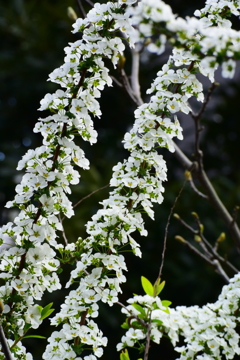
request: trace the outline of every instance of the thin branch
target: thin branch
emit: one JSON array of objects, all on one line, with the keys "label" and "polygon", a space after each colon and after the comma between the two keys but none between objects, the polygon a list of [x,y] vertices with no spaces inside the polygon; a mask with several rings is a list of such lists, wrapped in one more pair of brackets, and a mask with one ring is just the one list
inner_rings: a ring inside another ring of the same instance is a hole
[{"label": "thin branch", "polygon": [[77,0],[77,3],[81,13],[82,13],[83,18],[87,17],[86,16],[86,13],[82,4],[81,0]]},{"label": "thin branch", "polygon": [[214,259],[213,262],[214,267],[215,265],[216,271],[217,272],[223,277],[227,284],[228,283],[229,283],[230,280],[226,273],[223,269],[221,265],[217,259]]},{"label": "thin branch", "polygon": [[216,210],[227,226],[228,226],[230,233],[235,240],[237,246],[239,251],[240,251],[240,231],[237,225],[233,220],[233,219],[221,201],[211,183],[204,170],[200,171],[202,172],[198,172],[198,177],[201,183],[204,187],[207,194],[210,202]]},{"label": "thin branch", "polygon": [[147,324],[141,319],[137,316],[132,313],[127,307],[120,302],[116,302],[116,304],[122,307],[127,310],[131,317],[131,318],[135,318],[139,323],[146,328],[147,326]]},{"label": "thin branch", "polygon": [[94,7],[94,3],[93,3],[89,0],[83,0],[90,5],[92,7]]},{"label": "thin branch", "polygon": [[178,214],[174,214],[174,217],[186,228],[195,235],[199,234],[198,233],[198,231],[194,229],[194,228],[189,225],[182,219],[180,217]]},{"label": "thin branch", "polygon": [[127,76],[124,69],[121,69],[120,71],[123,87],[135,105],[139,106],[138,100],[137,100],[133,91],[130,84]]},{"label": "thin branch", "polygon": [[203,199],[208,199],[208,197],[196,188],[196,187],[193,180],[191,180],[193,179],[189,180],[190,185],[194,192],[200,197],[205,198]]},{"label": "thin branch", "polygon": [[200,222],[198,218],[198,230],[196,230],[185,222],[178,214],[173,215],[183,226],[189,230],[192,234],[200,236],[201,240],[200,244],[202,247],[205,253],[209,259],[214,259],[218,260],[224,264],[235,273],[238,273],[239,271],[237,268],[224,258],[220,255],[218,254],[217,249],[210,244],[201,231]]},{"label": "thin branch", "polygon": [[1,324],[0,327],[0,341],[2,346],[2,350],[5,356],[5,360],[12,360],[12,356],[6,339],[2,326]]},{"label": "thin branch", "polygon": [[240,271],[237,268],[224,258],[220,255],[218,254],[216,250],[207,240],[203,234],[202,237],[201,235],[202,240],[209,249],[211,253],[215,256],[215,258],[223,263],[231,269],[234,273],[238,273]]},{"label": "thin branch", "polygon": [[199,167],[198,166],[196,162],[192,162],[182,151],[178,146],[176,143],[174,143],[175,151],[174,153],[176,157],[184,168],[190,171],[190,169],[195,168]]},{"label": "thin branch", "polygon": [[114,76],[111,75],[110,77],[112,78],[113,82],[115,82],[115,83],[118,87],[123,88],[123,84],[117,80]]},{"label": "thin branch", "polygon": [[65,242],[65,245],[68,245],[68,242],[65,232],[63,225],[63,218],[62,220],[59,214],[59,219],[62,225],[62,235]]},{"label": "thin branch", "polygon": [[163,244],[162,259],[159,271],[158,278],[161,279],[162,273],[162,271],[164,264],[166,249],[167,239],[170,222],[173,212],[178,200],[179,199],[187,181],[187,179],[186,178],[177,196],[174,201],[174,203],[171,209],[168,217],[167,222],[165,229],[164,239]]},{"label": "thin branch", "polygon": [[181,241],[179,236],[174,237],[178,240],[179,240],[187,247],[199,257],[201,258],[210,265],[215,268],[215,271],[220,275],[221,275],[226,282],[229,283],[229,279],[227,275],[220,264],[217,259],[212,260],[210,259],[202,253],[190,243],[184,239],[181,238]]},{"label": "thin branch", "polygon": [[94,194],[110,186],[109,185],[109,184],[106,185],[100,188],[95,190],[91,193],[84,197],[75,204],[74,203],[73,208],[77,207],[81,202],[90,197]]},{"label": "thin branch", "polygon": [[142,101],[141,95],[139,79],[139,69],[140,55],[139,51],[135,48],[131,50],[132,56],[132,66],[131,81],[131,85],[134,96],[136,99],[139,107],[142,103],[143,105],[143,99]]},{"label": "thin branch", "polygon": [[147,332],[146,343],[144,355],[144,360],[148,360],[148,356],[150,347],[151,327],[151,312],[150,312],[148,325],[147,328]]},{"label": "thin branch", "polygon": [[200,119],[203,113],[205,112],[206,108],[207,105],[210,100],[212,93],[217,86],[219,86],[219,84],[217,83],[212,83],[212,84],[208,90],[208,92],[203,102],[203,104],[200,110],[197,114],[191,113],[192,118],[195,120],[196,120]]},{"label": "thin branch", "polygon": [[182,151],[176,144],[174,144],[175,148],[175,154],[177,158],[185,169],[191,170],[192,168],[192,172],[198,178],[205,190],[209,201],[213,207],[217,212],[229,229],[231,235],[235,241],[237,247],[240,252],[240,231],[232,216],[229,213],[217,194],[211,183],[204,170],[199,170],[199,166],[196,162],[192,162]]},{"label": "thin branch", "polygon": [[[102,190],[108,187],[110,185],[108,184],[104,186],[96,190],[95,190],[81,199],[76,203],[73,205],[73,209],[78,206],[81,202],[90,197],[94,194],[101,190]],[[66,216],[64,216],[61,220],[62,223],[66,218]]]}]

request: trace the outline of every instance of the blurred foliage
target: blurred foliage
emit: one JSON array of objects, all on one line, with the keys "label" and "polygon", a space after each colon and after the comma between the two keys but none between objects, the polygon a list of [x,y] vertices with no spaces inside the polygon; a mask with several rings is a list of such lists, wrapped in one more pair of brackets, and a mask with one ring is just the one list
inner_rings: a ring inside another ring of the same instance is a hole
[{"label": "blurred foliage", "polygon": [[[71,34],[71,21],[67,15],[67,7],[72,6],[79,15],[78,1],[70,0],[61,1],[51,0],[10,0],[0,3],[0,23],[1,41],[0,64],[0,198],[1,209],[0,222],[5,223],[14,216],[14,211],[4,210],[4,203],[14,197],[14,189],[20,178],[19,173],[15,170],[18,161],[28,149],[41,145],[41,137],[31,132],[38,117],[45,115],[38,112],[39,102],[47,92],[52,92],[56,89],[55,85],[46,81],[49,73],[62,64],[64,55],[63,49],[68,43],[76,40],[78,35]],[[218,74],[218,81],[224,84],[214,91],[212,98],[202,120],[204,128],[201,141],[206,169],[214,186],[231,213],[240,202],[239,136],[240,130],[239,111],[240,73],[231,81],[223,81]],[[81,143],[92,165],[90,171],[82,172],[80,185],[74,187],[71,199],[75,203],[92,192],[109,183],[112,166],[125,157],[127,153],[122,147],[121,141],[125,132],[132,125],[134,106],[122,90],[115,86],[104,91],[101,101],[103,115],[101,119],[96,119],[96,128],[99,134],[99,143],[91,147],[85,143]],[[176,234],[194,242],[193,235],[183,228],[176,219],[172,218],[168,232],[168,239],[163,278],[166,282],[164,297],[172,301],[174,306],[200,304],[215,301],[223,284],[222,280],[211,267],[191,253],[180,243],[174,239]],[[161,262],[163,242],[167,220],[171,208],[184,182],[184,171],[173,155],[163,150],[169,169],[169,179],[166,184],[165,199],[161,206],[156,206],[156,222],[146,218],[146,227],[149,231],[148,238],[140,238],[136,233],[136,238],[142,245],[143,259],[134,258],[131,254],[126,254],[129,271],[127,275],[129,281],[123,286],[122,303],[134,293],[142,294],[140,276],[142,275],[155,282]],[[239,258],[229,233],[219,217],[207,202],[198,198],[187,183],[174,211],[193,227],[194,219],[190,212],[196,211],[204,225],[207,239],[213,244],[222,231],[227,233],[227,240],[219,246],[221,254],[229,258],[236,266]],[[107,188],[86,199],[76,208],[76,217],[64,221],[68,238],[72,242],[79,236],[85,236],[85,223],[99,207],[98,202],[108,196]],[[120,327],[123,317],[116,305],[111,309],[101,304],[100,327],[109,338],[109,345],[104,356],[104,360],[115,354],[115,346],[123,333]],[[156,58],[148,56],[143,63],[140,75],[143,95],[166,57]],[[194,147],[193,121],[190,117],[182,117],[185,140],[179,145],[191,159]],[[195,9],[203,6],[203,1],[184,1],[172,0],[167,2],[181,16],[191,15]],[[164,341],[160,349],[154,346],[150,353],[150,358],[159,353],[162,360],[175,358],[169,343]],[[43,306],[53,300],[56,311],[66,293],[65,288],[54,295],[47,293]],[[34,359],[38,360],[45,344],[44,340],[38,340],[37,347],[34,339],[30,339],[27,343],[34,355]],[[52,329],[45,323],[36,333],[48,335]],[[196,185],[202,191],[201,187],[196,181]]]}]

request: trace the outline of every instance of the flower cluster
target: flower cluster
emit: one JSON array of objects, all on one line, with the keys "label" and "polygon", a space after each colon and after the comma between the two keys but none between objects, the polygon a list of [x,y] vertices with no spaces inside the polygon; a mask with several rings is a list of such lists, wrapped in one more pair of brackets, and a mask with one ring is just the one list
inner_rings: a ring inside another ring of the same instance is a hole
[{"label": "flower cluster", "polygon": [[[120,350],[125,347],[133,347],[137,343],[145,340],[147,336],[147,328],[139,321],[143,314],[148,314],[150,325],[151,323],[151,340],[159,345],[162,336],[167,335],[171,341],[175,350],[181,354],[179,360],[193,359],[204,360],[212,360],[221,358],[223,355],[227,359],[232,359],[235,354],[240,355],[239,341],[240,337],[236,329],[240,322],[239,319],[240,273],[230,280],[230,284],[223,287],[222,292],[215,303],[206,305],[201,308],[197,306],[186,307],[181,305],[175,309],[169,308],[167,312],[166,308],[160,298],[147,295],[141,296],[135,296],[127,301],[130,305],[122,309],[122,312],[136,319],[134,323],[134,328],[130,326],[126,333],[122,338],[122,342],[116,347]],[[177,343],[183,336],[185,344],[180,347],[176,346]]]},{"label": "flower cluster", "polygon": [[[156,149],[162,146],[174,152],[173,138],[182,139],[182,130],[176,114],[180,112],[190,113],[189,99],[193,97],[202,102],[204,98],[202,85],[195,75],[199,72],[209,77],[213,81],[214,70],[223,63],[223,75],[230,77],[234,74],[235,60],[239,57],[240,49],[239,33],[222,24],[225,15],[223,3],[229,3],[229,12],[234,5],[236,15],[239,8],[239,3],[219,0],[219,10],[214,15],[214,22],[205,14],[212,11],[211,4],[197,14],[201,19],[194,18],[182,19],[173,15],[169,6],[160,1],[143,0],[132,6],[137,0],[120,0],[115,3],[95,4],[85,19],[78,19],[73,26],[73,33],[82,33],[82,38],[65,48],[65,63],[49,75],[49,80],[60,85],[63,90],[58,90],[53,94],[47,94],[41,102],[40,111],[49,110],[52,114],[39,120],[33,131],[42,133],[44,145],[34,150],[29,150],[18,165],[18,169],[27,171],[16,189],[15,199],[8,203],[6,207],[17,206],[20,211],[15,220],[0,229],[1,248],[0,259],[1,278],[5,280],[5,285],[0,287],[1,298],[4,305],[1,322],[7,323],[6,337],[15,337],[15,343],[8,342],[18,358],[29,359],[23,350],[18,354],[16,348],[22,349],[19,340],[31,328],[38,328],[44,317],[44,311],[33,301],[41,299],[45,290],[53,291],[62,287],[57,274],[66,261],[76,264],[65,287],[73,285],[60,310],[51,320],[52,325],[63,327],[58,331],[54,331],[44,354],[43,359],[77,359],[94,360],[102,354],[107,341],[93,319],[98,316],[99,301],[112,305],[117,302],[122,283],[126,281],[124,273],[127,269],[122,252],[123,248],[130,247],[135,255],[142,256],[138,245],[131,235],[137,230],[142,236],[147,235],[142,214],[146,213],[153,219],[153,204],[163,202],[164,182],[167,178],[166,162]],[[86,225],[88,236],[85,240],[80,238],[73,244],[63,245],[57,241],[57,231],[63,231],[59,218],[60,213],[70,218],[74,213],[68,195],[71,191],[70,186],[78,183],[80,176],[76,168],[89,169],[89,163],[82,149],[75,142],[75,135],[92,144],[96,142],[97,134],[93,125],[93,118],[102,116],[98,100],[104,87],[113,84],[104,60],[109,58],[115,67],[126,48],[120,36],[124,35],[130,46],[154,34],[153,30],[159,22],[166,25],[157,43],[148,45],[148,50],[160,53],[164,50],[163,44],[168,40],[175,46],[169,60],[158,73],[149,90],[150,100],[135,111],[135,121],[133,127],[124,137],[124,146],[130,153],[128,158],[114,167],[110,185],[114,188],[107,199],[102,202],[103,206]],[[184,335],[188,342],[194,342],[198,331],[186,315],[186,320],[193,332],[184,333],[181,320],[175,329],[171,314],[165,315],[166,308],[158,298],[139,297],[132,300],[142,305],[146,304],[152,315],[152,336],[154,341],[159,342],[163,331],[167,332],[172,341],[177,341],[176,334]],[[135,341],[146,337],[146,331],[129,329],[126,338],[119,347],[132,345]],[[217,308],[208,307],[212,312],[209,318],[218,312]],[[183,355],[191,349],[186,347],[180,350]],[[212,344],[206,342],[205,347],[211,350]],[[173,323],[168,331],[167,319]],[[166,318],[166,324],[162,319],[162,312]],[[56,259],[56,250],[60,256]]]},{"label": "flower cluster", "polygon": [[[213,83],[214,79],[214,73],[220,63],[222,66],[222,73],[223,77],[229,78],[233,77],[236,65],[234,59],[239,59],[240,48],[239,41],[239,32],[231,29],[231,22],[227,18],[232,15],[240,16],[240,5],[239,1],[221,1],[209,0],[203,9],[195,11],[194,15],[201,18],[191,17],[185,19],[175,16],[172,12],[171,8],[161,0],[143,0],[135,7],[130,7],[128,11],[131,18],[131,22],[136,28],[136,42],[141,43],[143,48],[153,53],[160,54],[164,51],[167,40],[173,45],[174,65],[178,67],[184,65],[188,65],[194,60],[196,68],[198,64],[198,71],[209,78]],[[156,34],[159,34],[157,39]]]},{"label": "flower cluster", "polygon": [[[41,322],[41,312],[33,300],[41,300],[46,289],[51,292],[62,287],[57,274],[61,265],[56,256],[57,241],[57,231],[62,231],[62,225],[59,219],[60,214],[70,217],[74,214],[72,205],[67,195],[71,193],[70,186],[78,183],[80,176],[75,166],[85,169],[89,169],[89,162],[86,158],[83,150],[74,141],[76,134],[92,144],[96,142],[97,134],[93,126],[93,117],[101,117],[101,112],[98,100],[105,85],[111,86],[112,81],[104,62],[105,58],[109,58],[115,67],[125,47],[120,37],[115,35],[118,30],[124,31],[129,39],[134,29],[128,24],[125,9],[128,3],[132,5],[135,1],[121,1],[117,3],[98,4],[92,9],[84,20],[78,19],[74,25],[74,33],[78,32],[82,33],[82,38],[65,48],[65,63],[49,75],[49,80],[60,85],[63,90],[58,90],[53,94],[47,94],[41,102],[40,111],[49,110],[52,114],[44,118],[40,118],[33,131],[42,133],[43,139],[43,145],[35,150],[29,150],[19,163],[17,170],[26,170],[21,182],[16,188],[16,195],[13,201],[7,203],[7,207],[17,206],[20,212],[13,222],[0,228],[1,250],[0,259],[1,278],[5,280],[5,285],[0,288],[1,296],[4,307],[2,323],[9,323],[7,337],[14,335],[16,339],[24,335],[30,327],[37,328]],[[69,250],[66,246],[65,253]],[[113,296],[109,292],[108,297]]]}]

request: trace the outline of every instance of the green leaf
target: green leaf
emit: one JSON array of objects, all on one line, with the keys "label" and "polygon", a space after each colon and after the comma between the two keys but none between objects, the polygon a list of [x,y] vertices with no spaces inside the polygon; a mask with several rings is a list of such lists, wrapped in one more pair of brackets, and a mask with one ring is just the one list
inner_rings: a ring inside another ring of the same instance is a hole
[{"label": "green leaf", "polygon": [[162,325],[162,321],[157,319],[154,319],[150,322],[155,323],[159,324],[157,325]]},{"label": "green leaf", "polygon": [[168,314],[170,314],[170,312],[169,308],[164,309],[166,310],[161,310],[167,313]]},{"label": "green leaf", "polygon": [[143,289],[147,295],[154,296],[154,290],[153,286],[149,280],[143,276],[141,276],[141,281]]},{"label": "green leaf", "polygon": [[51,313],[56,309],[49,309],[48,311],[44,313],[45,314],[41,316],[40,320],[43,320],[51,315]]},{"label": "green leaf", "polygon": [[122,351],[120,355],[120,360],[130,360],[128,352],[128,350],[126,349]]},{"label": "green leaf", "polygon": [[161,300],[162,305],[166,307],[170,306],[172,303],[172,302],[167,300],[163,300],[162,302]]},{"label": "green leaf", "polygon": [[163,282],[159,284],[156,286],[156,290],[154,291],[156,291],[156,295],[154,296],[158,296],[160,294],[163,289],[165,285],[165,281],[163,281]]},{"label": "green leaf", "polygon": [[129,329],[130,327],[128,321],[128,319],[120,326],[124,329]]},{"label": "green leaf", "polygon": [[37,310],[38,309],[41,314],[43,309],[42,306],[37,306]]},{"label": "green leaf", "polygon": [[24,336],[23,339],[30,338],[35,338],[46,339],[46,337],[38,335],[27,335],[29,336]]},{"label": "green leaf", "polygon": [[131,305],[144,316],[146,316],[145,310],[142,308],[143,307],[138,304],[134,303]]},{"label": "green leaf", "polygon": [[44,307],[41,312],[41,316],[40,320],[42,320],[48,317],[55,309],[51,309],[51,307],[53,304],[54,303],[50,303]]}]

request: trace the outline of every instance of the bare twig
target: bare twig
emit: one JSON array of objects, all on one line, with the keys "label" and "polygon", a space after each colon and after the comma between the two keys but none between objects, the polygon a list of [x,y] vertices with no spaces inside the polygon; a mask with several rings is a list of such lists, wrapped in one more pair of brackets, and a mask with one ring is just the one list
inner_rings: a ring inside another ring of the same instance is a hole
[{"label": "bare twig", "polygon": [[187,181],[187,179],[186,179],[183,184],[177,196],[174,201],[174,203],[171,209],[168,217],[167,222],[165,229],[164,239],[163,244],[162,259],[159,271],[158,278],[160,279],[162,275],[162,271],[164,264],[165,255],[166,251],[166,246],[167,240],[168,230],[170,223],[170,222],[173,212],[178,200],[179,199]]},{"label": "bare twig", "polygon": [[203,234],[202,233],[201,239],[202,237],[202,240],[208,248],[210,252],[214,255],[215,258],[223,263],[231,269],[234,273],[238,273],[240,271],[237,268],[224,258],[220,255],[218,254],[216,250],[207,240]]},{"label": "bare twig", "polygon": [[174,214],[174,216],[183,226],[189,230],[195,235],[199,234],[198,233],[198,231],[194,229],[194,228],[189,225],[182,219],[180,217],[178,214]]},{"label": "bare twig", "polygon": [[193,179],[189,180],[190,185],[194,192],[200,197],[205,198],[203,199],[208,199],[208,197],[197,189],[195,185],[193,180],[191,180]]},{"label": "bare twig", "polygon": [[226,283],[229,283],[229,278],[226,273],[223,269],[221,265],[217,259],[214,259],[213,262],[214,267],[215,265],[216,271],[217,272],[225,279]]},{"label": "bare twig", "polygon": [[5,356],[5,360],[12,360],[12,356],[8,346],[6,338],[3,330],[2,325],[0,325],[0,341],[2,346],[2,350]]},{"label": "bare twig", "polygon": [[[194,246],[190,243],[184,239],[182,239],[181,242],[193,252],[199,257],[201,258],[210,265],[215,268],[215,271],[220,275],[221,275],[225,282],[229,283],[229,278],[223,269],[221,265],[217,259],[211,259],[207,256],[205,255],[201,252]],[[176,240],[177,239],[180,237],[176,236]]]},{"label": "bare twig", "polygon": [[232,216],[231,216],[222,202],[218,196],[209,179],[203,169],[199,170],[199,166],[196,162],[192,162],[182,151],[176,144],[174,144],[175,148],[175,154],[178,159],[184,168],[190,170],[192,169],[192,174],[195,174],[201,183],[205,190],[209,201],[213,207],[217,212],[224,222],[229,229],[231,235],[235,241],[237,247],[240,252],[240,231]]},{"label": "bare twig", "polygon": [[81,202],[90,197],[94,194],[97,193],[97,192],[102,190],[110,186],[109,185],[109,184],[106,185],[100,188],[95,190],[91,193],[84,197],[75,204],[74,203],[73,208],[77,207]]},{"label": "bare twig", "polygon": [[[108,184],[104,186],[96,190],[95,190],[81,199],[76,203],[73,206],[73,208],[77,207],[81,202],[90,197],[94,194],[101,190],[102,190],[108,187],[110,185]],[[64,216],[61,220],[62,223],[66,218],[66,216]]]},{"label": "bare twig", "polygon": [[233,220],[233,219],[220,199],[217,194],[211,183],[204,170],[203,170],[199,172],[198,173],[198,177],[206,192],[208,196],[210,202],[216,210],[227,226],[228,226],[230,233],[234,239],[239,251],[240,251],[240,231],[237,225]]},{"label": "bare twig", "polygon": [[94,7],[94,3],[89,0],[83,0],[90,5],[92,7]]},{"label": "bare twig", "polygon": [[63,218],[62,220],[59,214],[59,219],[62,225],[62,235],[65,242],[65,245],[68,245],[68,242],[65,232],[63,225]]},{"label": "bare twig", "polygon": [[196,120],[200,119],[202,115],[206,109],[206,107],[211,97],[212,93],[214,90],[219,84],[217,83],[212,83],[212,84],[208,90],[208,92],[203,102],[203,104],[200,110],[197,114],[191,113],[192,118],[195,120]]},{"label": "bare twig", "polygon": [[77,0],[77,3],[81,13],[82,13],[83,18],[87,17],[86,16],[86,13],[82,4],[81,0]]},{"label": "bare twig", "polygon": [[123,88],[123,86],[121,82],[117,80],[114,76],[111,75],[110,77],[112,78],[113,82],[115,82],[118,87]]},{"label": "bare twig", "polygon": [[138,99],[136,99],[135,95],[132,89],[129,81],[124,69],[120,69],[122,70],[120,71],[123,87],[135,105],[139,106]]},{"label": "bare twig", "polygon": [[133,49],[132,50],[132,64],[131,81],[131,85],[134,96],[136,99],[138,106],[142,104],[143,102],[142,97],[141,99],[141,94],[139,80],[139,70],[140,54],[137,48],[137,47]]},{"label": "bare twig", "polygon": [[[204,254],[203,254],[198,250],[190,244],[189,243],[189,248],[193,248],[196,250],[195,253],[206,261],[207,258],[212,264],[216,268],[217,266],[221,266],[221,269],[220,269],[218,273],[223,274],[222,266],[220,265],[219,261],[220,262],[225,265],[235,273],[239,273],[239,270],[227,260],[217,253],[217,249],[209,243],[203,234],[201,230],[201,225],[200,220],[199,218],[195,216],[198,226],[198,230],[196,230],[185,222],[177,213],[175,217],[178,221],[194,235],[199,237],[199,241],[198,242],[199,244],[203,250]],[[178,236],[176,238],[180,240],[184,245],[186,240]],[[225,277],[227,276],[225,272],[224,272],[226,276]]]},{"label": "bare twig", "polygon": [[146,344],[144,354],[144,360],[148,360],[148,356],[150,347],[150,343],[151,331],[151,312],[150,312],[148,325],[147,327],[147,331]]}]

